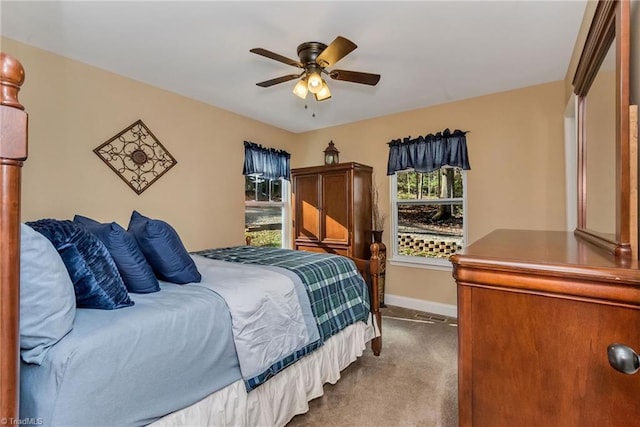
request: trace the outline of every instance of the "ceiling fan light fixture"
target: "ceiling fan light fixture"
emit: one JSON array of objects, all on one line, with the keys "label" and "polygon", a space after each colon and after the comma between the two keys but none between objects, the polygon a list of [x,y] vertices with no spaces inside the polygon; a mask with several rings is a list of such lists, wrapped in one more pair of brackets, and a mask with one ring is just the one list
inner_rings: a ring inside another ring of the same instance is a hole
[{"label": "ceiling fan light fixture", "polygon": [[331,98],[331,93],[328,86],[324,80],[323,78],[322,81],[322,86],[321,90],[317,93],[314,94],[316,100],[318,101],[322,101]]},{"label": "ceiling fan light fixture", "polygon": [[322,74],[327,74],[331,79],[375,86],[380,80],[381,75],[347,70],[327,70],[326,67],[332,67],[345,56],[357,48],[357,44],[339,35],[328,45],[318,42],[307,42],[300,44],[297,48],[298,60],[294,60],[262,48],[254,48],[249,52],[295,67],[299,69],[299,74],[290,74],[256,83],[259,87],[267,88],[285,82],[298,79],[299,80],[293,89],[293,94],[305,100],[309,92],[313,93],[316,100],[321,101],[331,98],[331,93],[323,78]]},{"label": "ceiling fan light fixture", "polygon": [[293,90],[293,93],[297,96],[305,100],[308,92],[307,81],[306,77],[303,77],[302,79],[298,81]]},{"label": "ceiling fan light fixture", "polygon": [[321,77],[319,72],[315,71],[313,71],[308,75],[307,80],[308,90],[313,93],[315,94],[321,91],[323,86],[323,80]]}]

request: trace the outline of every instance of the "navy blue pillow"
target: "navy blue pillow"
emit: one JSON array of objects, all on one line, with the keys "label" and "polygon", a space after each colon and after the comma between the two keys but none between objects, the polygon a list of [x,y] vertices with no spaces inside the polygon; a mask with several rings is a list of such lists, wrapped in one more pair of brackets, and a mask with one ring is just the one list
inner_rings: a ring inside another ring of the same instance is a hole
[{"label": "navy blue pillow", "polygon": [[124,230],[121,226],[114,222],[104,224],[83,216],[75,215],[73,221],[83,227],[88,231],[95,235],[106,247],[113,259],[128,291],[132,293],[150,293],[160,291],[158,280],[137,244],[135,238]]},{"label": "navy blue pillow", "polygon": [[135,238],[146,259],[159,279],[178,284],[182,284],[201,281],[201,275],[198,271],[193,260],[189,255],[175,230],[167,223],[160,220],[148,218],[133,210],[128,227],[128,230]]},{"label": "navy blue pillow", "polygon": [[98,238],[70,220],[41,219],[37,221],[25,223],[46,237],[53,245],[60,255],[66,267],[74,286],[77,308],[114,309],[130,306],[134,304],[130,297],[114,262],[106,247]]}]

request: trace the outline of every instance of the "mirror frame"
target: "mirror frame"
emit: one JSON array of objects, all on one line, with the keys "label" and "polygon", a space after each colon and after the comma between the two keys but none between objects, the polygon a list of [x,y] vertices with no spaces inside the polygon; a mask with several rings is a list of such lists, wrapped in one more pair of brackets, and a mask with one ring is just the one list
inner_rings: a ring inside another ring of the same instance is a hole
[{"label": "mirror frame", "polygon": [[[577,127],[578,157],[578,219],[575,235],[613,253],[616,257],[627,258],[637,255],[637,248],[632,249],[632,233],[637,233],[637,214],[633,218],[631,190],[637,187],[637,183],[632,183],[631,162],[631,152],[629,132],[629,78],[630,56],[630,4],[628,0],[599,0],[573,80],[574,92],[578,97]],[[616,151],[615,179],[616,183],[616,218],[615,237],[587,229],[586,216],[586,129],[585,103],[587,94],[606,55],[615,39],[616,81],[615,141]]]}]

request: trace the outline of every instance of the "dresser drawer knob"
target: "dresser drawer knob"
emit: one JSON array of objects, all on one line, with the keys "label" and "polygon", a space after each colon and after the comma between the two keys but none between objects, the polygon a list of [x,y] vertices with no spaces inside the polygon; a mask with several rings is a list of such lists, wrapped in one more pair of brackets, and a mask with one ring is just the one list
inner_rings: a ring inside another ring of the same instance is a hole
[{"label": "dresser drawer knob", "polygon": [[631,375],[636,373],[640,368],[640,356],[631,348],[622,344],[615,343],[608,346],[607,351],[609,363],[615,369],[620,372]]}]

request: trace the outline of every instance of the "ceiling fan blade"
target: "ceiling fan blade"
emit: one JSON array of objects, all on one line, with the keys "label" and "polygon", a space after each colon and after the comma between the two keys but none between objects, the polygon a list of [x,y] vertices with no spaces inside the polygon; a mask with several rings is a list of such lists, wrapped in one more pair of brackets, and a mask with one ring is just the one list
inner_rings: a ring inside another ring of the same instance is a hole
[{"label": "ceiling fan blade", "polygon": [[342,70],[333,70],[328,73],[330,77],[335,80],[339,80],[375,86],[379,81],[381,76],[378,74],[374,74],[354,71]]},{"label": "ceiling fan blade", "polygon": [[255,48],[250,50],[250,52],[281,62],[286,64],[300,68],[303,68],[303,65],[298,61],[293,60],[278,54],[262,48]]},{"label": "ceiling fan blade", "polygon": [[357,48],[357,45],[344,37],[339,36],[321,52],[316,59],[316,63],[322,67],[328,67],[332,66],[349,53]]},{"label": "ceiling fan blade", "polygon": [[269,80],[257,83],[255,84],[261,87],[269,87],[274,85],[292,80],[300,77],[302,75],[300,74],[292,74],[288,75]]}]

